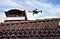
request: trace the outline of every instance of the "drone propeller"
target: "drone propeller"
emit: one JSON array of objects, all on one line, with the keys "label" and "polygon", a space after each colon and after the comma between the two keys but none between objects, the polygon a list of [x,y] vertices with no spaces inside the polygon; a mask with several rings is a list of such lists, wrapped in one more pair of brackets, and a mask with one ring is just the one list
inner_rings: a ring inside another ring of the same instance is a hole
[{"label": "drone propeller", "polygon": [[40,12],[42,13],[42,10],[39,10],[41,11],[37,11]]}]

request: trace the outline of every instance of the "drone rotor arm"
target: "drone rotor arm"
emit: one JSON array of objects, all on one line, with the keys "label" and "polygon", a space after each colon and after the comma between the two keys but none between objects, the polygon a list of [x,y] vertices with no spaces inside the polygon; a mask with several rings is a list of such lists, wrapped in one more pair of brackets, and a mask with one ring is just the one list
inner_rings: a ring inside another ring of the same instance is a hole
[{"label": "drone rotor arm", "polygon": [[34,12],[32,11],[27,11],[30,12]]},{"label": "drone rotor arm", "polygon": [[42,13],[42,9],[41,11],[37,11],[40,12]]}]

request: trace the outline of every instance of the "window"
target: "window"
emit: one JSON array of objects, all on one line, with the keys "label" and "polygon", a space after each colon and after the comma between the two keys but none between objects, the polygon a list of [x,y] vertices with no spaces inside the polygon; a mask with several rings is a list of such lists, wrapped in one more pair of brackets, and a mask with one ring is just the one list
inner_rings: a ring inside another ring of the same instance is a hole
[{"label": "window", "polygon": [[0,26],[4,26],[3,22],[2,24],[1,22]]},{"label": "window", "polygon": [[34,22],[29,22],[32,23]]},{"label": "window", "polygon": [[36,23],[38,22],[33,22]]},{"label": "window", "polygon": [[42,21],[37,21],[40,22]]},{"label": "window", "polygon": [[11,24],[6,24],[8,26]]},{"label": "window", "polygon": [[25,23],[20,23],[23,24]]},{"label": "window", "polygon": [[56,19],[55,21],[57,21]]},{"label": "window", "polygon": [[10,24],[13,26],[15,24]]},{"label": "window", "polygon": [[44,22],[46,21],[41,21]]},{"label": "window", "polygon": [[28,24],[28,22],[25,22],[25,24]]},{"label": "window", "polygon": [[49,22],[49,20],[45,21],[48,22]]},{"label": "window", "polygon": [[16,23],[16,25],[19,25],[19,23]]}]

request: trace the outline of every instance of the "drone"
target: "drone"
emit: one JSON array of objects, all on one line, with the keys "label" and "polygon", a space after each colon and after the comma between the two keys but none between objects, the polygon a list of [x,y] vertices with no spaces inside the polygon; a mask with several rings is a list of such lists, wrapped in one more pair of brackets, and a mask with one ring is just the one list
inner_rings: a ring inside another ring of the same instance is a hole
[{"label": "drone", "polygon": [[38,14],[40,11],[42,14],[42,10],[38,11],[37,10],[39,9],[34,9],[36,10],[30,11],[28,12],[33,12],[33,16],[35,14]]}]

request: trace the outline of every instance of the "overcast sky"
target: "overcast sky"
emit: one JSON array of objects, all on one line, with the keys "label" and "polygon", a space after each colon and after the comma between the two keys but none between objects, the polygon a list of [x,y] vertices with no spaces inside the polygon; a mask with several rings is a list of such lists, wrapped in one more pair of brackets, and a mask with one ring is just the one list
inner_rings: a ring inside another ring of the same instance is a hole
[{"label": "overcast sky", "polygon": [[[60,0],[0,0],[0,22],[4,20],[5,16],[6,17],[4,12],[10,10],[11,9],[15,9],[26,10],[26,12],[28,19],[36,19],[47,18],[51,18],[60,17]],[[35,14],[33,17],[33,14],[27,11],[30,11],[31,9],[31,11],[37,8],[38,10],[42,10],[43,11],[41,15],[41,13]]]}]

